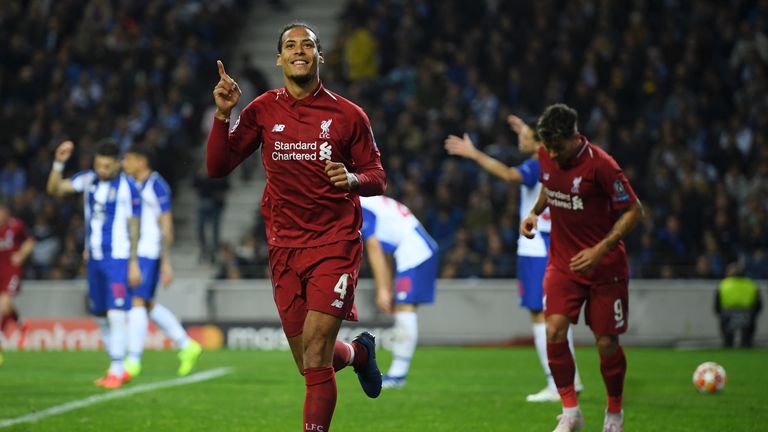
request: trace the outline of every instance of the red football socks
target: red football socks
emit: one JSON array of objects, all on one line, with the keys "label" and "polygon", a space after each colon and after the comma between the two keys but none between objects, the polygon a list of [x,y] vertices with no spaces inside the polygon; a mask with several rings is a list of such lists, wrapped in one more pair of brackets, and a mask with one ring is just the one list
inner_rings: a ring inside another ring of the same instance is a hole
[{"label": "red football socks", "polygon": [[12,322],[14,323],[18,323],[18,315],[15,309],[11,309],[9,314],[0,315],[0,331],[5,331],[7,326]]},{"label": "red football socks", "polygon": [[625,356],[622,348],[620,345],[613,355],[608,356],[600,355],[601,368],[601,372],[606,386],[608,398],[607,412],[612,413],[620,413],[622,409],[623,387],[627,365]]},{"label": "red football socks", "polygon": [[353,364],[355,368],[360,368],[366,365],[368,358],[367,350],[361,345],[355,342],[348,344],[337,339],[334,346],[333,365],[333,369],[337,372],[349,365]]},{"label": "red football socks", "polygon": [[574,385],[575,369],[574,361],[568,345],[567,341],[555,343],[547,342],[547,348],[548,362],[564,408],[572,408],[578,406],[577,396]]},{"label": "red football socks", "polygon": [[333,360],[333,369],[337,372],[349,365],[350,365],[352,361],[353,351],[354,348],[350,345],[346,343],[339,340],[335,341]]},{"label": "red football socks", "polygon": [[305,431],[328,432],[336,403],[337,397],[337,388],[335,378],[335,373],[332,367],[319,367],[317,368],[308,368],[304,370],[304,375],[306,386],[306,391],[303,418]]}]

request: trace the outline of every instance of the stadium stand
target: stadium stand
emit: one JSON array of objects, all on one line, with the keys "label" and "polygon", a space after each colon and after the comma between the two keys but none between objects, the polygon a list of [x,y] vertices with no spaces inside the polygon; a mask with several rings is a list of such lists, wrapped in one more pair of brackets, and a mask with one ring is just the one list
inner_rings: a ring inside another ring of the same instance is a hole
[{"label": "stadium stand", "polygon": [[[473,163],[447,156],[442,145],[447,134],[468,132],[483,150],[512,165],[524,160],[504,119],[511,112],[532,120],[549,103],[565,101],[579,110],[581,128],[592,141],[610,150],[626,171],[648,211],[642,226],[627,239],[635,278],[722,278],[727,263],[741,259],[752,278],[768,278],[768,39],[768,4],[765,0],[608,2],[595,0],[560,1],[350,0],[338,21],[339,33],[329,45],[321,75],[328,87],[360,104],[369,113],[388,174],[390,195],[408,205],[441,245],[441,277],[514,277],[517,230],[517,191],[481,172]],[[240,25],[222,18],[243,2],[232,1],[126,2],[98,0],[10,2],[0,13],[0,120],[0,198],[11,201],[38,239],[30,277],[67,279],[79,275],[83,228],[76,201],[57,206],[43,194],[53,148],[65,135],[79,139],[80,159],[67,172],[89,165],[88,148],[100,136],[112,136],[126,146],[138,138],[153,144],[167,161],[193,160],[191,149],[199,146],[203,112],[210,104],[211,81],[202,64],[212,64],[232,29]],[[221,278],[265,277],[266,254],[259,217],[236,245],[224,243],[218,257]],[[158,168],[173,183],[194,173],[169,163]]]}]

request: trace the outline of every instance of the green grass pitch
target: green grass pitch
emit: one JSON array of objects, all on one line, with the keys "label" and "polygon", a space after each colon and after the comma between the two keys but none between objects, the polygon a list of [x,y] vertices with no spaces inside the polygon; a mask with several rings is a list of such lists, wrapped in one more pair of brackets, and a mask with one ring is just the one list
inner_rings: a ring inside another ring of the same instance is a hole
[{"label": "green grass pitch", "polygon": [[[552,431],[560,406],[554,403],[538,404],[525,403],[525,395],[539,390],[545,383],[533,348],[419,348],[405,389],[385,391],[374,401],[364,396],[351,369],[338,373],[339,396],[332,431]],[[96,404],[70,412],[0,429],[2,431],[300,431],[305,382],[297,373],[288,352],[226,351],[205,352],[195,372],[221,367],[233,367],[233,373],[209,381],[137,394]],[[625,388],[625,425],[627,431],[768,431],[768,410],[763,399],[768,385],[768,350],[732,351],[717,350],[677,351],[669,349],[627,348],[629,368]],[[108,363],[104,352],[5,352],[5,363],[0,369],[0,422],[64,403],[107,392],[92,384]],[[605,396],[595,348],[577,348],[577,360],[586,388],[579,401],[587,421],[586,431],[601,431]],[[723,393],[715,395],[697,394],[690,379],[697,364],[713,360],[725,366],[729,381]],[[146,352],[142,375],[124,388],[175,378],[176,359],[173,352]],[[391,357],[388,352],[380,352],[380,364],[387,366]]]}]

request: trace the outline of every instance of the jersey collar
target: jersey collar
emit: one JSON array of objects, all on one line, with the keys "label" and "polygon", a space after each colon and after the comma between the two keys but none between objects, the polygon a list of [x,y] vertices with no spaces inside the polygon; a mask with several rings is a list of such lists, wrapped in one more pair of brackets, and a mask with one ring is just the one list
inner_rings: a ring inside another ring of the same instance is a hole
[{"label": "jersey collar", "polygon": [[573,157],[566,163],[564,167],[572,167],[580,164],[587,158],[592,157],[593,151],[590,147],[590,143],[584,135],[580,135],[581,147],[574,157]]},{"label": "jersey collar", "polygon": [[287,100],[290,105],[294,106],[298,104],[311,105],[323,95],[326,91],[323,84],[321,80],[313,93],[306,97],[302,99],[296,99],[284,86],[283,92]]}]

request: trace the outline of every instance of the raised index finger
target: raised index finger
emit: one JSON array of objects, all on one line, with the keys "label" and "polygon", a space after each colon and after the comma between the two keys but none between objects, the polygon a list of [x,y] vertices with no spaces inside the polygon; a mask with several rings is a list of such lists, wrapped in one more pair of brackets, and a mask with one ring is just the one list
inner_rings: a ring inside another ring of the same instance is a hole
[{"label": "raised index finger", "polygon": [[219,74],[221,78],[223,78],[228,77],[228,76],[225,71],[223,63],[219,60],[217,60],[217,65]]}]

